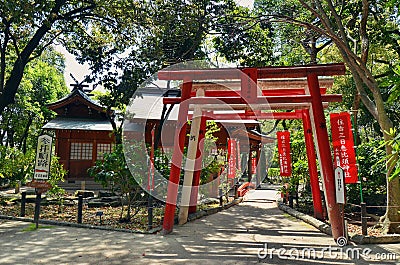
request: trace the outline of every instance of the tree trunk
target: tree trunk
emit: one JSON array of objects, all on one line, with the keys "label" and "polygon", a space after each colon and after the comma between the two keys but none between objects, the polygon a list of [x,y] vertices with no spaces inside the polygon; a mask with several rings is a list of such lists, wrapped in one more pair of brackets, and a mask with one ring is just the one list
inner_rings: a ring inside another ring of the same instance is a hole
[{"label": "tree trunk", "polygon": [[[400,217],[399,213],[400,209],[400,183],[399,178],[397,178],[390,180],[390,177],[394,167],[388,167],[389,161],[387,161],[387,171],[386,175],[387,191],[387,205],[386,212],[383,219],[383,225],[385,233],[400,233]],[[384,132],[384,140],[387,142],[393,139],[393,137],[387,133],[393,126],[392,122],[390,121],[385,112],[380,114],[379,121],[381,127]],[[392,147],[386,143],[385,147],[387,156],[392,154]]]},{"label": "tree trunk", "polygon": [[5,83],[4,90],[0,96],[0,116],[6,107],[10,104],[14,103],[14,99],[23,76],[23,74],[25,67],[29,61],[30,57],[35,50],[39,45],[41,41],[46,34],[51,28],[52,24],[56,21],[58,14],[62,6],[65,5],[66,0],[56,0],[54,6],[49,15],[49,18],[40,26],[24,48],[21,53],[16,60],[12,68],[10,75],[8,79]]},{"label": "tree trunk", "polygon": [[123,199],[124,195],[122,193],[120,197],[121,203],[121,210],[120,217],[120,221],[123,221],[124,205],[124,197]]},{"label": "tree trunk", "polygon": [[[303,23],[302,25],[314,30],[328,37],[333,41],[340,52],[344,61],[351,72],[356,85],[357,91],[364,105],[377,121],[384,136],[385,141],[391,140],[392,136],[386,134],[393,125],[384,107],[384,101],[377,82],[371,72],[367,67],[367,63],[369,51],[369,41],[367,29],[368,19],[370,14],[369,3],[367,0],[362,0],[362,11],[360,14],[360,21],[359,30],[361,42],[361,55],[357,56],[357,45],[354,50],[350,49],[348,34],[348,30],[344,27],[342,19],[335,8],[335,6],[331,0],[323,1],[313,1],[313,6],[304,0],[299,0],[302,6],[311,12],[316,17],[320,19],[322,27],[317,27],[309,23]],[[389,181],[389,177],[391,173],[391,168],[387,169],[387,209],[384,222],[385,226],[387,232],[396,232],[399,219],[400,197],[400,186],[399,179]],[[392,148],[386,143],[386,154],[391,156]],[[373,100],[370,99],[369,94],[366,90],[367,89],[373,94]],[[339,29],[336,32],[335,28]]]},{"label": "tree trunk", "polygon": [[129,222],[131,218],[131,195],[129,191],[127,194],[127,210],[126,221]]},{"label": "tree trunk", "polygon": [[400,222],[399,214],[400,206],[399,208],[400,202],[400,195],[399,197],[400,191],[399,193],[400,187],[400,182],[399,178],[396,178],[390,181],[388,179],[388,175],[387,178],[387,200],[391,202],[388,206],[386,210],[386,212],[382,221],[383,221],[384,232],[387,233],[400,233],[400,226],[399,222]]},{"label": "tree trunk", "polygon": [[7,138],[8,146],[11,146],[9,147],[14,148],[15,144],[14,143],[14,136],[15,132],[11,127],[7,132]]},{"label": "tree trunk", "polygon": [[[387,190],[387,205],[386,212],[383,219],[383,223],[384,229],[386,233],[396,233],[400,232],[400,227],[398,223],[400,220],[400,216],[398,212],[400,209],[400,185],[398,177],[397,179],[391,181],[389,180],[392,170],[391,168],[387,168],[386,178]],[[384,107],[384,101],[379,91],[379,88],[376,82],[370,82],[376,86],[368,88],[373,92],[374,103],[376,107],[369,112],[377,119],[382,133],[386,142],[394,138],[387,133],[393,127],[393,123],[388,116],[386,111]],[[361,97],[361,100],[368,110],[372,108],[371,101],[366,97]],[[359,93],[366,93],[363,89],[364,83],[356,81],[356,86]],[[386,156],[392,154],[392,149],[390,145],[386,144],[385,146]],[[358,76],[358,73],[353,73],[353,76]],[[352,67],[349,67],[352,72]]]},{"label": "tree trunk", "polygon": [[106,112],[107,113],[107,117],[111,125],[112,125],[114,137],[115,137],[115,144],[117,145],[122,144],[122,131],[124,119],[118,127],[115,120],[116,118],[110,107],[109,107]]},{"label": "tree trunk", "polygon": [[20,140],[19,147],[21,151],[22,149],[22,151],[25,155],[27,150],[26,144],[29,132],[29,129],[32,124],[33,120],[32,116],[29,117],[31,118],[29,118],[26,126],[25,127],[24,132]]}]

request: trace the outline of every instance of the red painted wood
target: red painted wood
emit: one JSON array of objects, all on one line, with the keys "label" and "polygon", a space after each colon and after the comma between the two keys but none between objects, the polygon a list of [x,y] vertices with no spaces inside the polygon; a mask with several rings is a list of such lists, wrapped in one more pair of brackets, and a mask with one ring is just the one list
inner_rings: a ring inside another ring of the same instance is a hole
[{"label": "red painted wood", "polygon": [[337,64],[322,64],[314,65],[298,66],[276,67],[270,67],[258,68],[258,78],[297,78],[306,77],[311,74],[314,74],[318,76],[328,76],[341,75],[345,74],[345,68],[344,64],[341,63]]},{"label": "red painted wood", "polygon": [[[301,119],[302,115],[301,111],[297,110],[294,112],[275,112],[261,113],[257,113],[252,115],[248,115],[244,113],[232,114],[213,114],[211,113],[207,115],[207,119],[212,120],[222,120],[220,121],[227,120],[257,120],[278,119]],[[189,115],[189,118],[191,118],[191,115]]]},{"label": "red painted wood", "polygon": [[[302,88],[295,88],[287,89],[284,88],[280,89],[274,89],[262,90],[262,95],[265,96],[274,96],[293,95],[305,95],[305,90]],[[240,94],[240,90],[206,90],[205,92],[205,96],[208,97],[240,97],[241,93]],[[325,94],[326,92],[326,88],[321,88],[321,94]],[[196,92],[194,90],[191,94],[191,98],[196,96]]]},{"label": "red painted wood", "polygon": [[[344,64],[330,64],[328,65],[314,65],[290,67],[270,67],[258,68],[255,75],[254,68],[230,69],[186,70],[171,70],[159,72],[158,77],[162,80],[243,80],[243,73],[250,75],[251,79],[255,81],[259,78],[292,78],[307,77],[308,86],[311,95],[304,95],[303,91],[297,91],[293,94],[289,91],[279,91],[262,92],[263,96],[255,96],[254,86],[246,86],[252,88],[246,92],[243,85],[239,96],[237,92],[223,93],[227,91],[211,92],[203,98],[193,98],[189,100],[191,92],[186,83],[182,88],[182,98],[164,98],[164,104],[178,104],[182,101],[177,123],[182,125],[186,122],[189,104],[244,104],[249,105],[253,104],[266,105],[270,104],[275,108],[307,108],[311,103],[313,115],[312,121],[315,125],[317,141],[326,193],[328,213],[332,226],[333,237],[336,239],[344,234],[338,205],[335,201],[335,191],[332,160],[324,113],[324,106],[328,102],[337,102],[342,100],[341,95],[320,95],[327,92],[320,89],[318,80],[318,76],[344,75],[345,71]],[[182,151],[185,137],[178,126],[175,135],[175,149],[171,171],[167,197],[167,204],[164,217],[163,230],[165,234],[171,232],[173,227],[180,168],[182,160]],[[247,117],[256,116],[261,113],[248,113]],[[249,172],[251,175],[251,166],[249,161]]]},{"label": "red painted wood", "polygon": [[314,211],[314,217],[320,220],[324,219],[323,213],[322,200],[319,184],[318,173],[316,162],[316,155],[315,151],[310,116],[309,111],[310,110],[306,109],[302,111],[302,117],[304,134],[306,147],[308,167],[309,168],[310,180],[313,201]]},{"label": "red painted wood", "polygon": [[310,74],[307,78],[311,96],[312,96],[312,102],[313,122],[315,126],[317,143],[318,143],[320,165],[323,177],[328,215],[331,225],[333,238],[336,240],[340,237],[344,236],[344,227],[341,216],[341,212],[339,206],[336,202],[335,183],[332,158],[329,139],[326,122],[323,109],[318,80],[318,76],[315,74]]},{"label": "red painted wood", "polygon": [[[274,67],[268,67],[258,68],[258,78],[297,78],[306,77],[310,74],[315,74],[318,76],[326,76],[341,75],[345,74],[345,68],[344,64],[341,63],[337,64],[322,64],[316,65],[296,66]],[[160,71],[157,77],[161,80],[181,80],[185,79],[196,80],[210,80],[233,79],[240,79],[242,75],[242,71],[246,71],[247,68],[236,69],[232,68],[232,69],[225,68],[225,69],[180,70],[170,70]]]},{"label": "red painted wood", "polygon": [[[240,97],[202,97],[192,98],[188,100],[188,104],[202,104],[200,105],[209,104],[219,104],[223,103],[228,104],[248,104],[252,103],[256,104],[260,104],[289,103],[307,103],[311,102],[312,98],[310,95],[288,95],[284,96],[270,96],[258,97],[254,102],[249,102],[244,99]],[[338,94],[330,94],[328,95],[320,95],[322,102],[340,102],[342,99],[342,95]],[[179,104],[183,99],[178,97],[176,98],[163,98],[163,104]]]},{"label": "red painted wood", "polygon": [[[173,153],[170,173],[168,185],[166,206],[164,215],[163,226],[163,233],[166,234],[171,233],[173,229],[175,213],[177,198],[183,154],[184,147],[186,134],[188,107],[189,107],[186,100],[184,103],[180,105],[177,124],[175,131],[174,151]],[[189,99],[192,86],[192,81],[187,81],[183,83],[182,92],[182,99]]]},{"label": "red painted wood", "polygon": [[244,75],[241,76],[241,96],[246,102],[251,103],[255,103],[257,100],[257,92],[258,94],[257,81],[258,78],[257,73],[257,68],[247,68],[242,70],[244,74]]}]

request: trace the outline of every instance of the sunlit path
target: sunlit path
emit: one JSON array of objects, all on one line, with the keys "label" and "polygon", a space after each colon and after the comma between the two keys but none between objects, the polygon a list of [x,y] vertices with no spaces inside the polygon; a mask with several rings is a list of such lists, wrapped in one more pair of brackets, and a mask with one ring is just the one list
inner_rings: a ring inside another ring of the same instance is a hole
[{"label": "sunlit path", "polygon": [[[380,261],[359,257],[352,260],[348,258],[349,251],[341,253],[334,243],[332,238],[312,227],[285,214],[276,208],[275,198],[277,193],[272,187],[266,186],[261,190],[248,192],[243,203],[213,215],[208,216],[180,226],[176,226],[173,232],[167,236],[153,235],[140,235],[109,231],[62,227],[43,228],[38,231],[22,231],[31,224],[17,222],[1,221],[0,226],[0,264],[202,264],[293,264],[396,264],[395,261]],[[371,249],[370,257],[376,257],[376,253],[389,253],[380,246],[365,245],[361,247]],[[400,257],[400,244],[384,246],[393,251],[397,251],[397,257]],[[300,259],[303,252],[309,260],[284,260],[288,258],[295,258],[296,252]],[[344,249],[357,249],[354,245]]]}]

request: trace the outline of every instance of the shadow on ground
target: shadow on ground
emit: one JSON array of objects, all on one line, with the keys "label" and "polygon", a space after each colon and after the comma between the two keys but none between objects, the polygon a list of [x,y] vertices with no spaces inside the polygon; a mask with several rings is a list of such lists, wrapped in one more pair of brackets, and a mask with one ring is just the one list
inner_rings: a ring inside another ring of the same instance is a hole
[{"label": "shadow on ground", "polygon": [[[316,229],[285,214],[276,208],[276,204],[267,196],[262,200],[263,195],[259,193],[255,196],[249,196],[245,202],[213,215],[199,219],[181,226],[176,226],[173,232],[167,236],[132,234],[119,232],[55,226],[34,231],[22,231],[31,224],[12,221],[0,221],[0,264],[202,264],[308,264],[400,264],[399,261],[377,259],[376,254],[389,253],[384,247],[375,245],[355,246],[349,246],[343,249],[337,248],[331,237],[321,233]],[[370,248],[371,252],[364,256],[351,256]],[[388,247],[393,251],[400,251],[399,245],[392,245]],[[393,259],[394,255],[384,257]],[[400,253],[396,253],[399,259]]]}]

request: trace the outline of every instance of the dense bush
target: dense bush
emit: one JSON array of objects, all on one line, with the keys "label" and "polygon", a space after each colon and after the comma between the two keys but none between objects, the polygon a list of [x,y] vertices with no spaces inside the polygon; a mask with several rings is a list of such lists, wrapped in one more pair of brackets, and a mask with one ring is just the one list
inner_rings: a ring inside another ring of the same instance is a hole
[{"label": "dense bush", "polygon": [[11,186],[15,185],[18,181],[24,182],[27,177],[31,177],[33,175],[34,157],[34,151],[29,151],[24,154],[20,149],[10,147],[0,146],[0,185],[10,184]]},{"label": "dense bush", "polygon": [[[385,162],[381,159],[385,157],[385,152],[384,147],[381,146],[382,142],[378,140],[371,140],[361,143],[357,149],[358,155],[358,173],[361,180],[362,190],[364,201],[369,205],[386,205],[386,171]],[[361,201],[360,194],[359,184],[347,185],[347,202],[359,205]]]},{"label": "dense bush", "polygon": [[[129,160],[126,162],[122,145],[120,144],[115,146],[113,152],[104,155],[104,160],[98,160],[94,166],[88,169],[89,175],[93,177],[95,181],[102,184],[103,186],[120,195],[122,204],[121,211],[120,220],[129,222],[133,216],[137,215],[139,208],[134,206],[134,211],[132,214],[131,209],[134,204],[144,193],[138,182],[146,173],[147,166],[146,157],[142,152],[138,144],[132,143],[127,149]],[[136,172],[140,176],[133,176],[127,165],[128,161],[129,165],[134,168],[133,172]],[[124,216],[125,209],[124,200],[126,203],[126,215]]]}]

